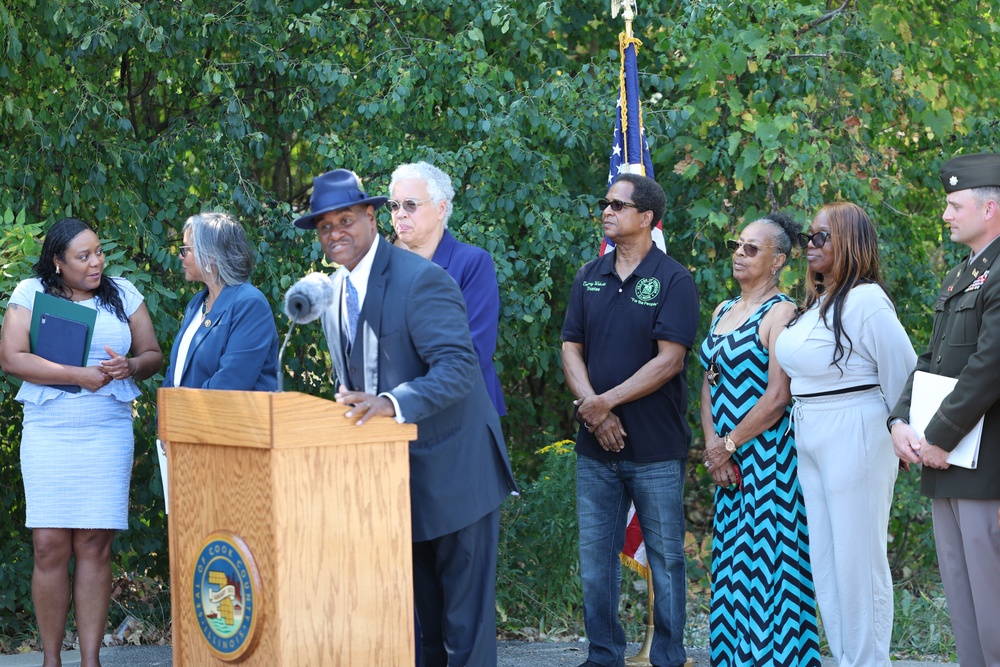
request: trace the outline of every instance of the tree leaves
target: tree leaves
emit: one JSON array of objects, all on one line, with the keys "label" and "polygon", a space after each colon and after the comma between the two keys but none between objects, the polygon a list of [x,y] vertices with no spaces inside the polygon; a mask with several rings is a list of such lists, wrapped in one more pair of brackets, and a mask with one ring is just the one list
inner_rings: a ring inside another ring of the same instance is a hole
[{"label": "tree leaves", "polygon": [[[391,3],[256,0],[226,5],[200,0],[154,3],[34,1],[0,7],[0,211],[4,211],[1,294],[26,275],[43,226],[68,213],[82,216],[125,253],[115,266],[142,286],[162,347],[169,349],[183,305],[197,288],[182,281],[176,256],[180,226],[200,210],[228,209],[247,224],[260,257],[253,280],[278,308],[293,279],[324,264],[315,236],[291,228],[290,220],[307,206],[312,177],[339,166],[357,170],[370,193],[385,194],[392,169],[402,162],[430,159],[451,174],[457,191],[451,227],[457,236],[488,249],[496,261],[503,303],[497,360],[512,416],[505,426],[521,471],[530,471],[530,453],[564,430],[569,414],[559,363],[559,333],[570,283],[578,266],[596,254],[600,231],[592,203],[605,193],[607,160],[618,81],[617,23],[609,20],[605,0],[531,2],[519,0],[413,0]],[[669,195],[665,229],[671,253],[692,269],[701,290],[704,317],[734,289],[722,240],[773,207],[791,209],[804,223],[823,202],[848,198],[865,206],[878,222],[890,285],[917,346],[927,339],[930,295],[943,268],[960,251],[941,237],[938,165],[954,152],[1000,148],[992,106],[998,79],[997,16],[986,4],[886,1],[849,5],[828,17],[823,4],[790,0],[731,3],[672,0],[661,7],[647,6],[636,20],[644,117],[658,179]],[[287,361],[290,388],[328,395],[324,346],[314,326],[295,332]],[[154,381],[139,404],[137,479],[150,479]],[[133,498],[143,531],[163,531],[158,497],[141,484]],[[4,377],[1,424],[20,419]],[[0,441],[0,459],[14,461],[16,437],[8,428]],[[786,275],[786,288],[797,294],[801,262]],[[166,568],[160,559],[128,556],[151,567]]]}]

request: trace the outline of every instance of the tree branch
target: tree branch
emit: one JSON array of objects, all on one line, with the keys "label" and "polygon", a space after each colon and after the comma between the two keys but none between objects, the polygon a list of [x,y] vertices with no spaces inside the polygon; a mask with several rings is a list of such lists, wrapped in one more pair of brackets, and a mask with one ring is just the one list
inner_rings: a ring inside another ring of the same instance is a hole
[{"label": "tree branch", "polygon": [[851,0],[844,0],[840,7],[830,11],[811,22],[804,27],[796,31],[795,36],[797,37],[816,28],[817,27],[831,20],[846,10],[846,9],[851,2]]},{"label": "tree branch", "polygon": [[774,164],[772,163],[768,168],[766,180],[767,184],[766,198],[770,205],[770,210],[773,212],[777,212],[780,208],[774,194],[774,186],[775,184],[773,178]]}]

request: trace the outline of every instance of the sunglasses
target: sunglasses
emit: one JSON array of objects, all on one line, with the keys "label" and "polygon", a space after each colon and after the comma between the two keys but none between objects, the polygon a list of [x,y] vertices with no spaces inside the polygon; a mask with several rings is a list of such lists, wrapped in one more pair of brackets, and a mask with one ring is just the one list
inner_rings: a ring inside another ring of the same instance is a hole
[{"label": "sunglasses", "polygon": [[620,212],[625,207],[630,207],[638,209],[637,204],[630,202],[625,202],[618,200],[610,200],[601,198],[597,203],[600,210],[603,210],[610,206],[613,212]]},{"label": "sunglasses", "polygon": [[812,234],[799,233],[797,238],[799,245],[805,249],[810,241],[815,248],[822,248],[826,243],[830,236],[830,231],[819,231]]},{"label": "sunglasses", "polygon": [[432,198],[417,200],[410,198],[401,201],[391,199],[387,201],[388,206],[391,211],[395,212],[402,208],[408,213],[414,213],[419,205],[432,201]]},{"label": "sunglasses", "polygon": [[184,259],[189,253],[193,251],[193,246],[181,246],[179,249],[179,256]]},{"label": "sunglasses", "polygon": [[749,258],[755,257],[760,249],[767,248],[773,248],[776,246],[758,246],[758,245],[733,239],[729,239],[725,241],[727,247],[733,254],[742,248],[745,255]]}]

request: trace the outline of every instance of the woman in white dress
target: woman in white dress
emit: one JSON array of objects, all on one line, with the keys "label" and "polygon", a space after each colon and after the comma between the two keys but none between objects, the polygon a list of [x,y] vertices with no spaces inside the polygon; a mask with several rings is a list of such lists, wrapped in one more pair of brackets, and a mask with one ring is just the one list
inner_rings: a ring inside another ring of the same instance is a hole
[{"label": "woman in white dress", "polygon": [[[107,620],[111,589],[111,549],[115,531],[127,528],[128,494],[133,455],[132,402],[140,393],[135,381],[149,378],[161,368],[162,356],[143,297],[128,280],[103,276],[105,258],[99,237],[87,223],[73,217],[57,221],[47,233],[33,277],[20,282],[11,296],[0,333],[0,366],[5,373],[24,381],[16,399],[23,404],[23,428],[20,452],[27,511],[26,526],[32,529],[34,561],[32,595],[44,653],[44,667],[60,666],[60,653],[71,598],[74,605],[82,667],[99,667],[99,651]],[[31,353],[30,330],[35,292],[43,292],[97,311],[87,365],[80,367],[58,364]],[[49,385],[74,385],[82,388],[76,394]],[[72,581],[68,570],[71,559],[75,562]]]}]

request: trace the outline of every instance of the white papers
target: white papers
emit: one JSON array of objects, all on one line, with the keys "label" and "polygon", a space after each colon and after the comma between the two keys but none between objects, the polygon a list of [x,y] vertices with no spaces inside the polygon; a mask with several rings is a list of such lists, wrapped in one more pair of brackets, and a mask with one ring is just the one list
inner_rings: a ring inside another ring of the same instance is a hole
[{"label": "white papers", "polygon": [[[910,407],[910,424],[917,434],[922,438],[932,416],[936,413],[942,402],[951,392],[957,383],[957,379],[916,370],[914,376]],[[977,468],[980,442],[984,421],[982,417],[977,423],[948,455],[947,462],[951,465],[972,469]]]},{"label": "white papers", "polygon": [[168,475],[167,458],[160,440],[156,439],[155,449],[157,453],[161,476],[165,507],[165,514],[169,513]]}]

